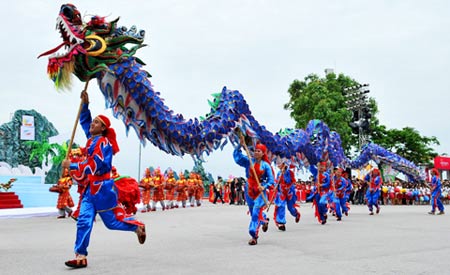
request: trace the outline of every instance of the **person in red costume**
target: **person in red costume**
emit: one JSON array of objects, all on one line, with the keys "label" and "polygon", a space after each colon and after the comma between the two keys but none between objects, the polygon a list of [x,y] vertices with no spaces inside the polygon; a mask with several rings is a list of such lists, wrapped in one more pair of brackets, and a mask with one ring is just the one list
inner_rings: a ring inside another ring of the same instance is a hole
[{"label": "person in red costume", "polygon": [[[186,207],[187,193],[187,182],[186,180],[183,172],[181,172],[179,176],[179,181],[178,179],[176,188],[177,194],[177,202],[180,202],[181,202],[181,206],[184,208]],[[176,209],[178,207],[178,203],[177,203],[176,207],[175,205]]]},{"label": "person in red costume", "polygon": [[228,179],[225,183],[223,187],[224,187],[223,198],[223,199],[225,203],[229,203],[230,201],[230,187],[231,179]]},{"label": "person in red costume", "polygon": [[215,183],[213,182],[211,182],[209,186],[209,188],[208,199],[210,203],[213,203],[214,199],[214,195],[215,191],[214,193],[215,187]]},{"label": "person in red costume", "polygon": [[139,187],[142,188],[142,193],[141,195],[144,208],[140,211],[142,212],[146,212],[151,211],[150,200],[151,202],[151,194],[152,178],[151,173],[149,168],[146,168],[144,177],[142,178],[140,182]]},{"label": "person in red costume", "polygon": [[166,198],[167,202],[166,209],[172,209],[176,206],[175,205],[174,201],[175,197],[176,179],[173,170],[169,169],[167,172],[167,178],[165,182],[165,186],[164,186],[166,193]]},{"label": "person in red costume", "polygon": [[315,215],[319,223],[323,225],[327,222],[328,203],[330,199],[332,193],[330,193],[331,186],[330,181],[330,176],[327,170],[327,161],[317,163],[317,167],[313,165],[310,165],[310,171],[313,176],[313,182],[315,183],[315,187],[307,199],[313,199],[313,204],[315,208]]},{"label": "person in red costume", "polygon": [[58,189],[59,188],[60,192],[58,196],[57,207],[59,214],[58,219],[65,218],[66,216],[66,211],[67,213],[70,218],[73,211],[72,211],[71,207],[75,206],[70,193],[70,189],[72,185],[72,178],[70,177],[68,169],[64,169],[64,172],[62,176],[59,180],[57,184]]},{"label": "person in red costume", "polygon": [[[84,191],[88,184],[88,180],[87,175],[86,177],[78,179],[75,181],[77,184],[77,192],[79,195],[78,204],[75,211],[72,212],[71,218],[77,221],[79,215],[82,198]],[[79,147],[75,149],[72,149],[69,155],[69,157],[70,161],[74,163],[77,162],[81,162],[85,160],[86,156]]]},{"label": "person in red costume", "polygon": [[297,198],[295,190],[295,183],[296,181],[294,171],[288,165],[285,161],[280,160],[277,165],[280,170],[277,176],[277,186],[275,191],[275,202],[274,219],[275,223],[279,230],[284,231],[286,230],[286,207],[290,213],[295,219],[296,224],[300,221],[301,215],[298,208],[300,206],[296,204]]},{"label": "person in red costume", "polygon": [[374,168],[372,171],[365,176],[365,180],[368,184],[368,188],[366,193],[367,205],[370,213],[368,214],[373,215],[373,206],[374,208],[375,206],[377,215],[380,211],[380,208],[378,200],[379,197],[382,184],[382,180],[380,172],[378,169]]},{"label": "person in red costume", "polygon": [[70,160],[63,160],[62,165],[63,169],[69,169],[71,176],[74,180],[88,178],[88,184],[83,193],[79,216],[77,223],[77,230],[74,250],[75,254],[75,259],[66,261],[65,265],[72,268],[85,268],[87,265],[88,248],[95,218],[98,213],[101,217],[103,222],[108,229],[134,232],[137,234],[139,243],[143,244],[146,238],[145,225],[131,217],[125,217],[125,212],[118,204],[118,196],[114,187],[114,182],[111,176],[111,172],[113,155],[119,151],[115,133],[108,118],[102,114],[92,119],[90,110],[88,109],[89,99],[87,92],[81,92],[82,106],[80,117],[80,123],[88,139],[85,148],[82,149],[86,157],[84,161],[72,163]]},{"label": "person in red costume", "polygon": [[165,179],[162,173],[161,172],[160,168],[156,168],[154,171],[154,175],[152,179],[153,195],[153,204],[151,209],[152,211],[156,211],[156,204],[159,202],[161,206],[162,211],[166,210],[165,201],[164,187],[165,185]]},{"label": "person in red costume", "polygon": [[202,201],[204,193],[204,189],[203,182],[202,178],[200,174],[196,174],[196,182],[195,199],[196,205],[197,207],[201,206]]},{"label": "person in red costume", "polygon": [[269,221],[264,212],[266,205],[267,198],[266,189],[273,185],[274,185],[274,177],[272,168],[268,159],[266,146],[260,143],[257,144],[254,151],[254,157],[250,160],[248,156],[244,155],[241,151],[241,146],[245,146],[245,141],[243,135],[240,138],[240,144],[235,149],[233,153],[233,157],[237,165],[245,168],[246,176],[248,180],[245,186],[245,195],[251,217],[251,220],[249,226],[249,233],[251,238],[248,242],[249,245],[256,245],[259,237],[259,228],[262,226],[263,233],[267,231]]},{"label": "person in red costume", "polygon": [[186,182],[187,182],[187,186],[188,200],[190,207],[194,207],[195,205],[195,194],[197,186],[196,181],[197,181],[196,176],[194,172],[190,172],[189,177]]}]

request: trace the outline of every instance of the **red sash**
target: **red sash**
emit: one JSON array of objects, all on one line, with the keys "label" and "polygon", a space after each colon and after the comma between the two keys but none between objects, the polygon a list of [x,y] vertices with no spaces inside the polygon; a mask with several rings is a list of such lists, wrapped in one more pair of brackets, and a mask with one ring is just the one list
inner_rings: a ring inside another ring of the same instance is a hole
[{"label": "red sash", "polygon": [[108,180],[111,178],[109,173],[105,173],[107,174],[99,175],[88,175],[88,177],[90,184],[90,191],[92,195],[96,194],[100,189],[103,183],[103,181]]}]

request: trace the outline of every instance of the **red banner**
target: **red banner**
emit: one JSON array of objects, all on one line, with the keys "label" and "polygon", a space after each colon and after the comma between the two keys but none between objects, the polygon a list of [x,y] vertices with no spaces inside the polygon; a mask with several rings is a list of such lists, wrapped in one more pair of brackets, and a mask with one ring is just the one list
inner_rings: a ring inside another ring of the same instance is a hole
[{"label": "red banner", "polygon": [[450,157],[440,156],[438,156],[434,158],[434,168],[436,168],[442,170],[450,170]]}]

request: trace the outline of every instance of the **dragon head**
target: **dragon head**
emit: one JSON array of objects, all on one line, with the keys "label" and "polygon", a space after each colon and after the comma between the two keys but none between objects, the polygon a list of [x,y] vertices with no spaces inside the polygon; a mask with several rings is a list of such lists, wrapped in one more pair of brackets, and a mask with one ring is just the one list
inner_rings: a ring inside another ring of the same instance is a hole
[{"label": "dragon head", "polygon": [[[105,22],[105,17],[93,16],[88,23],[83,23],[80,12],[73,4],[63,4],[56,21],[56,29],[60,32],[63,42],[58,46],[53,49],[41,54],[38,58],[44,56],[50,55],[47,70],[49,77],[54,81],[56,88],[63,88],[70,87],[72,73],[76,75],[81,81],[87,81],[96,76],[97,73],[108,71],[108,66],[113,64],[123,57],[128,57],[134,55],[138,48],[145,46],[143,42],[145,34],[143,30],[137,31],[136,27],[132,26],[128,31],[126,27],[117,27],[118,18],[110,22]],[[130,49],[124,46],[129,43],[138,45]]]}]

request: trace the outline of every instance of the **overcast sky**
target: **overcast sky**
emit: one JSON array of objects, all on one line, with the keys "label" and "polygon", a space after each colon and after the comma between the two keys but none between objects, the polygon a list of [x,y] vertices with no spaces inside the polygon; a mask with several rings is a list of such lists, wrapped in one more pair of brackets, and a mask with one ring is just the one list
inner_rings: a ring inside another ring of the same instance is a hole
[{"label": "overcast sky", "polygon": [[[382,1],[359,0],[345,1],[255,1],[233,0],[220,1],[200,0],[119,1],[113,0],[97,1],[73,1],[88,22],[91,15],[107,16],[108,22],[120,16],[119,25],[147,30],[145,42],[149,46],[138,51],[137,56],[147,63],[145,69],[152,74],[152,82],[168,107],[187,118],[199,117],[209,112],[208,100],[212,93],[220,92],[224,86],[238,90],[244,95],[256,120],[273,132],[286,127],[293,127],[294,123],[283,106],[288,100],[287,90],[292,81],[314,73],[324,77],[324,69],[329,68],[354,78],[357,82],[370,84],[370,95],[378,102],[380,122],[390,128],[414,127],[423,135],[437,137],[442,144],[436,148],[438,153],[450,153],[449,129],[450,103],[449,67],[450,63],[450,1],[398,1],[394,0]],[[44,115],[60,132],[62,140],[70,138],[78,107],[83,84],[74,77],[72,90],[59,94],[46,74],[47,58],[36,59],[39,54],[53,48],[61,43],[55,24],[60,7],[65,1],[17,1],[1,1],[0,7],[2,68],[1,80],[0,125],[10,121],[10,115],[19,109],[28,110],[33,109]],[[147,166],[171,167],[176,170],[191,169],[194,163],[189,155],[182,158],[165,154],[148,142],[139,159],[139,143],[133,131],[126,137],[122,122],[112,119],[122,151],[113,160],[120,173],[137,177]],[[243,175],[243,169],[233,163],[231,144],[223,152],[218,151],[206,158],[205,168],[216,176]],[[96,83],[92,80],[88,88],[93,114],[103,113],[112,118],[112,112],[105,108],[103,97]],[[75,141],[83,145],[86,140],[79,127]]]}]

